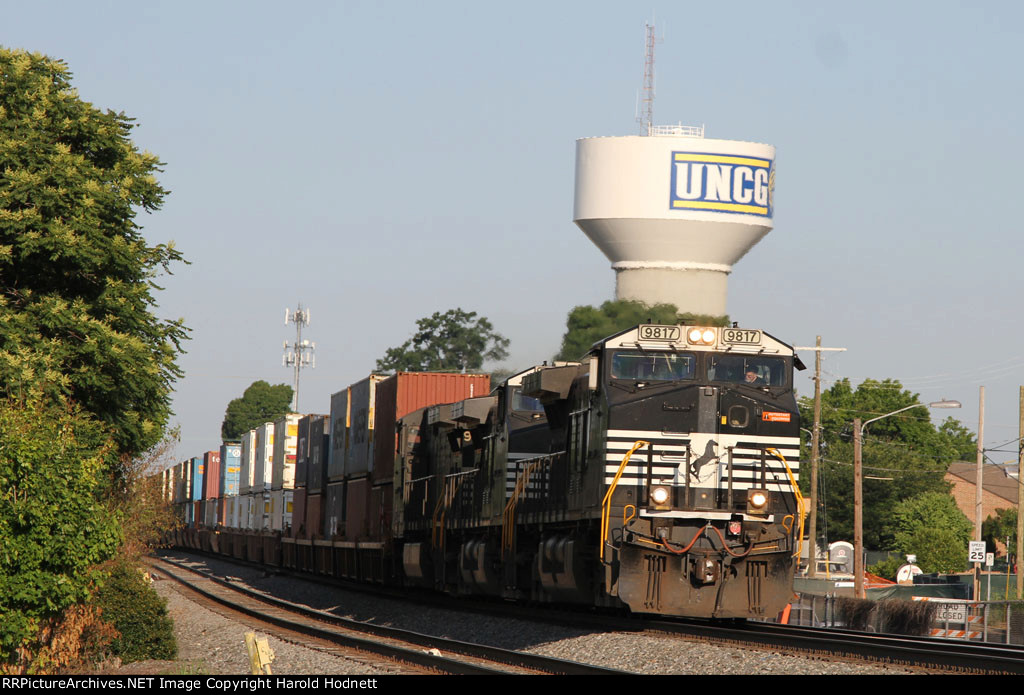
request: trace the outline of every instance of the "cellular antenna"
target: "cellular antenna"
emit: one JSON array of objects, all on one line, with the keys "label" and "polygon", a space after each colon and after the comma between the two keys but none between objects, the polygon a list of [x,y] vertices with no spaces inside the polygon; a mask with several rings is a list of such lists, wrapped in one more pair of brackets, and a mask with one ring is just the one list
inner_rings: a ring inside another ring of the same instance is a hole
[{"label": "cellular antenna", "polygon": [[651,23],[645,23],[646,36],[645,41],[645,55],[643,84],[642,88],[643,94],[641,101],[642,109],[637,119],[641,126],[641,135],[649,136],[652,132],[653,120],[653,106],[655,95],[655,75],[654,71],[656,34],[655,24]]},{"label": "cellular antenna", "polygon": [[303,367],[315,368],[315,343],[302,339],[302,328],[309,325],[310,321],[311,311],[303,308],[300,301],[297,309],[293,312],[286,307],[285,314],[285,326],[293,322],[296,326],[296,342],[290,345],[286,340],[283,345],[284,353],[281,365],[293,367],[294,371],[294,392],[292,406],[292,412],[298,412],[300,373]]}]

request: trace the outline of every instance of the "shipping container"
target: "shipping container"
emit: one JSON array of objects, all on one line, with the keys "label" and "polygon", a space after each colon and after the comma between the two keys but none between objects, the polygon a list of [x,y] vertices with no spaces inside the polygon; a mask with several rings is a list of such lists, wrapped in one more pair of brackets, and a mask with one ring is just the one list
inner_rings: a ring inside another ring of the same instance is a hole
[{"label": "shipping container", "polygon": [[272,474],[270,488],[273,490],[290,489],[294,488],[295,472],[295,467],[297,455],[299,414],[287,414],[274,421],[274,440]]},{"label": "shipping container", "polygon": [[339,538],[344,528],[345,498],[345,480],[326,484],[323,502],[323,539],[332,540]]},{"label": "shipping container", "polygon": [[204,467],[202,457],[194,457],[191,461],[190,469],[189,488],[189,500],[195,502],[202,499],[202,491]]},{"label": "shipping container", "polygon": [[204,470],[202,490],[202,499],[208,500],[215,499],[221,496],[220,488],[221,480],[221,459],[219,451],[208,451],[203,455]]},{"label": "shipping container", "polygon": [[344,538],[349,541],[368,540],[368,518],[370,499],[370,482],[368,477],[350,478],[346,480],[346,493]]},{"label": "shipping container", "polygon": [[272,490],[269,494],[271,502],[270,505],[270,517],[269,528],[273,531],[282,532],[284,528],[283,518],[284,508],[284,498],[285,490],[281,489],[277,490]]},{"label": "shipping container", "polygon": [[430,405],[456,402],[464,399],[488,395],[490,388],[490,376],[485,374],[434,373],[399,372],[377,383],[375,399],[374,449],[373,453],[372,478],[374,483],[392,483],[397,442],[396,433],[396,421],[416,410]]},{"label": "shipping container", "polygon": [[306,537],[312,540],[322,539],[324,537],[323,528],[323,495],[310,493],[307,491],[305,506],[305,521]]},{"label": "shipping container", "polygon": [[225,497],[234,496],[239,494],[241,455],[241,445],[234,443],[225,443],[220,447],[221,465],[221,495]]},{"label": "shipping container", "polygon": [[305,487],[297,487],[293,490],[292,513],[292,520],[290,532],[288,535],[292,538],[308,538],[305,525],[305,512],[307,495]]},{"label": "shipping container", "polygon": [[272,531],[285,533],[289,531],[292,523],[293,497],[293,490],[281,489],[283,490],[273,490],[265,494],[269,500],[268,519],[266,528]]},{"label": "shipping container", "polygon": [[255,453],[256,431],[253,429],[243,434],[241,439],[240,450],[240,467],[239,490],[238,494],[245,495],[251,494],[255,475]]},{"label": "shipping container", "polygon": [[310,425],[309,460],[306,485],[308,494],[318,493],[322,495],[324,483],[326,481],[330,451],[330,416],[315,416]]},{"label": "shipping container", "polygon": [[222,498],[220,510],[220,522],[226,529],[235,529],[237,528],[234,516],[238,497],[237,495]]},{"label": "shipping container", "polygon": [[367,518],[368,525],[367,536],[371,541],[386,542],[391,539],[391,524],[394,501],[393,490],[393,484],[389,482],[378,485],[374,485],[371,490]]},{"label": "shipping container", "polygon": [[296,451],[295,482],[294,488],[306,488],[308,469],[309,447],[310,439],[309,434],[311,421],[318,416],[310,414],[300,418],[298,424],[297,444]]},{"label": "shipping container", "polygon": [[171,484],[172,488],[171,497],[172,504],[179,505],[185,502],[182,464],[179,462],[172,467]]},{"label": "shipping container", "polygon": [[177,495],[176,497],[179,504],[184,505],[190,501],[191,478],[192,472],[191,460],[182,461],[178,466],[179,474],[178,473]]},{"label": "shipping container", "polygon": [[271,488],[273,469],[274,439],[275,426],[271,421],[258,426],[255,430],[256,434],[255,442],[254,473],[251,490],[255,493],[261,493]]},{"label": "shipping container", "polygon": [[262,506],[262,512],[259,524],[255,530],[270,530],[274,511],[274,500],[269,489],[257,494]]},{"label": "shipping container", "polygon": [[[331,460],[329,464],[329,481],[333,482],[341,477],[348,478],[365,474],[372,470],[373,460],[375,391],[377,384],[388,377],[380,375],[371,375],[366,378],[350,386],[343,397],[336,393],[332,400],[332,429]],[[344,434],[335,441],[336,436],[343,428]],[[334,408],[336,397],[339,405],[338,409]]]},{"label": "shipping container", "polygon": [[349,434],[349,388],[335,393],[331,395],[330,429],[330,442],[327,478],[325,482],[339,480],[344,477],[344,469],[345,455]]}]

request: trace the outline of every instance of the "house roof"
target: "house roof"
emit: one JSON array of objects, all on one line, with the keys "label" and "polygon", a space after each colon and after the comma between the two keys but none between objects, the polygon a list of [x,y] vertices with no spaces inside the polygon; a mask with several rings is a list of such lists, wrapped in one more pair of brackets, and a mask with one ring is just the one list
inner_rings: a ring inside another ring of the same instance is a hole
[{"label": "house roof", "polygon": [[[985,491],[1000,497],[1015,505],[1017,504],[1018,494],[1018,480],[1007,475],[1004,469],[1000,466],[985,464],[983,470],[983,487]],[[954,462],[946,469],[949,475],[959,478],[972,485],[976,485],[976,476],[977,464],[973,462]]]}]

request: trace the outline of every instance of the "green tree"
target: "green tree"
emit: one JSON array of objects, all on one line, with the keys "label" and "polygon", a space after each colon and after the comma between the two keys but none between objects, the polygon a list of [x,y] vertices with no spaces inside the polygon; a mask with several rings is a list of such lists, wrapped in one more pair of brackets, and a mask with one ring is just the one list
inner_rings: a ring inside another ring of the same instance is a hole
[{"label": "green tree", "polygon": [[626,300],[608,301],[603,303],[599,308],[589,305],[576,306],[569,313],[567,319],[567,330],[563,337],[561,347],[554,359],[564,361],[577,360],[589,351],[595,342],[635,325],[647,323],[675,325],[681,320],[691,324],[718,326],[728,325],[728,316],[720,317],[687,313],[680,314],[676,306],[669,304],[648,305],[638,301]]},{"label": "green tree", "polygon": [[102,112],[80,98],[71,85],[71,74],[64,63],[38,54],[0,48],[0,345],[0,393],[21,395],[34,385],[44,384],[50,398],[68,397],[109,425],[119,452],[131,455],[147,450],[160,439],[170,414],[172,384],[182,374],[174,362],[187,332],[181,321],[165,321],[154,317],[154,278],[183,257],[171,246],[147,244],[136,221],[137,211],[157,211],[166,193],[154,177],[162,163],[152,154],[139,152],[128,137],[134,123],[122,113]]},{"label": "green tree", "polygon": [[925,492],[902,501],[895,506],[892,515],[895,528],[895,548],[904,554],[916,554],[918,566],[925,572],[953,572],[965,570],[968,544],[972,537],[973,525],[959,509],[951,495],[944,492]]},{"label": "green tree", "polygon": [[88,414],[58,399],[57,403],[34,390],[25,400],[8,397],[0,402],[0,662],[13,662],[19,649],[29,647],[40,631],[71,606],[86,602],[96,581],[102,577],[96,566],[115,554],[120,538],[120,518],[103,503],[111,488],[110,470],[117,452],[107,427]]},{"label": "green tree", "polygon": [[982,525],[982,537],[986,542],[988,548],[994,551],[997,542],[1005,544],[1009,538],[1008,553],[1015,554],[1017,535],[1017,508],[996,509],[995,516],[989,515]]},{"label": "green tree", "polygon": [[509,341],[495,331],[487,318],[477,316],[476,312],[465,312],[460,307],[443,313],[438,312],[417,321],[417,331],[412,338],[398,347],[388,349],[383,357],[377,360],[376,369],[381,372],[406,371],[442,371],[463,372],[480,370],[485,360],[499,361],[508,357]]},{"label": "green tree", "polygon": [[[865,472],[863,485],[865,546],[871,549],[895,549],[897,529],[892,511],[900,502],[928,492],[940,493],[949,498],[949,485],[943,478],[949,463],[974,455],[974,435],[951,417],[936,428],[931,422],[929,410],[923,406],[871,423],[864,435],[862,456]],[[832,540],[853,539],[853,460],[852,421],[858,417],[865,421],[919,402],[917,394],[906,391],[897,380],[866,380],[854,390],[848,379],[842,379],[822,393],[822,418],[819,511],[825,518],[817,527]],[[813,423],[813,401],[803,398],[800,405],[803,422]],[[805,436],[802,460],[809,460],[809,440]],[[810,475],[803,475],[800,482],[806,494]]]},{"label": "green tree", "polygon": [[228,404],[222,426],[222,436],[224,440],[236,440],[244,433],[264,423],[269,422],[289,412],[293,394],[293,388],[285,384],[271,386],[267,381],[259,380],[254,382],[246,389],[241,398],[234,399]]}]

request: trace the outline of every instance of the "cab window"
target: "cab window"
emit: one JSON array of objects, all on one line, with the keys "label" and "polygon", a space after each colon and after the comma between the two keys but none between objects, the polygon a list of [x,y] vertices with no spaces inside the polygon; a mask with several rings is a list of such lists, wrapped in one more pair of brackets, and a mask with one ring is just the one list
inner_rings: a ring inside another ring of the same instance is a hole
[{"label": "cab window", "polygon": [[539,399],[523,395],[520,387],[515,387],[512,394],[512,411],[526,411],[543,412],[544,408]]},{"label": "cab window", "polygon": [[786,365],[783,359],[775,357],[732,355],[712,355],[708,363],[708,381],[731,383],[744,383],[752,387],[783,386],[787,383],[786,374]]},{"label": "cab window", "polygon": [[659,352],[616,352],[613,356],[611,366],[611,376],[616,379],[623,379],[641,381],[671,381],[694,378],[696,360],[694,354]]}]

